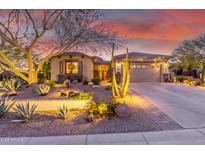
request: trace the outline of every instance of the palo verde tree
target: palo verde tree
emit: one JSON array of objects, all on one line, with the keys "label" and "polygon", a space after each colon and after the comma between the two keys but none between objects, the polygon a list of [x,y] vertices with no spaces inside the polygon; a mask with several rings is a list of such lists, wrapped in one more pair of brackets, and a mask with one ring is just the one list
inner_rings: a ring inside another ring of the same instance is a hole
[{"label": "palo verde tree", "polygon": [[116,42],[115,35],[104,27],[101,19],[103,14],[98,10],[2,10],[0,13],[1,14],[0,21],[0,62],[9,68],[10,70],[30,84],[36,83],[38,74],[42,69],[44,63],[54,56],[75,49],[95,51],[97,51],[98,47],[108,47],[110,43]]}]

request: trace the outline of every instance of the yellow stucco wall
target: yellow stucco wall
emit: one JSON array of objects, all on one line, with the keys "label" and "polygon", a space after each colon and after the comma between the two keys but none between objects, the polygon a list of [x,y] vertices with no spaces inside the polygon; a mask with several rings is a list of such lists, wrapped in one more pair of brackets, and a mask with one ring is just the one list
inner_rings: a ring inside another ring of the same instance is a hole
[{"label": "yellow stucco wall", "polygon": [[93,77],[93,62],[91,58],[87,56],[76,55],[72,55],[72,59],[70,56],[71,55],[61,55],[59,58],[58,56],[51,59],[51,79],[57,81],[58,79],[58,74],[60,74],[60,69],[59,71],[60,67],[59,64],[61,60],[63,63],[63,73],[65,73],[65,60],[77,60],[82,61],[83,69],[83,79],[86,78],[89,80],[91,80]]}]

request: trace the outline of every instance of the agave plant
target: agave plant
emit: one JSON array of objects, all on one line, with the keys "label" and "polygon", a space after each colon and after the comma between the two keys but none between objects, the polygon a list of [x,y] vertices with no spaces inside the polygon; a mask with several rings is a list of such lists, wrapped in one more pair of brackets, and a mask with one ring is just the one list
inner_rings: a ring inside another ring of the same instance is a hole
[{"label": "agave plant", "polygon": [[59,107],[58,109],[58,113],[57,113],[60,118],[64,120],[68,118],[68,115],[69,111],[68,107],[63,105],[63,107]]},{"label": "agave plant", "polygon": [[4,79],[2,83],[2,85],[4,88],[5,89],[9,91],[17,91],[22,85],[20,82],[13,78],[9,79]]},{"label": "agave plant", "polygon": [[39,95],[44,96],[48,94],[50,90],[50,86],[43,84],[40,85],[36,88],[38,89],[36,89]]},{"label": "agave plant", "polygon": [[8,96],[6,97],[2,97],[0,101],[0,118],[1,118],[7,114],[11,108],[15,103],[16,102],[12,99],[9,99]]},{"label": "agave plant", "polygon": [[18,119],[19,118],[23,120],[28,121],[29,121],[33,119],[33,117],[38,115],[38,113],[36,113],[36,111],[37,105],[33,104],[34,105],[30,106],[29,101],[28,103],[24,105],[25,104],[20,104],[20,103],[15,106],[17,107],[13,109],[16,111]]}]

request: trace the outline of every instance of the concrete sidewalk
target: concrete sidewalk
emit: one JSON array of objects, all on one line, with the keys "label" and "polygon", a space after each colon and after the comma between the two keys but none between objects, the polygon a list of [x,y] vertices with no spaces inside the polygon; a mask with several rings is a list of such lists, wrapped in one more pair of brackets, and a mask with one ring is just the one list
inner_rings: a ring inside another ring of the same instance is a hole
[{"label": "concrete sidewalk", "polygon": [[186,144],[205,144],[205,128],[201,129],[195,129],[173,130],[166,131],[148,132],[129,133],[113,134],[107,134],[85,135],[67,136],[63,136],[41,137],[35,137],[15,138],[0,138],[0,144],[3,145],[95,145],[130,145],[139,145],[154,144],[152,145],[159,144],[169,145]]}]

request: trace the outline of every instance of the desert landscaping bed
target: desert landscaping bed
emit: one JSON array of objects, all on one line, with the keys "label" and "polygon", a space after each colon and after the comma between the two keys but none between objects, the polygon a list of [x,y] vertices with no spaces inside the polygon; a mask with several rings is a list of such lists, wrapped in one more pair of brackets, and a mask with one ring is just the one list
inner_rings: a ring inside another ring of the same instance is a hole
[{"label": "desert landscaping bed", "polygon": [[[106,118],[101,118],[97,119],[92,122],[88,122],[85,117],[86,117],[86,113],[84,109],[72,109],[69,113],[68,120],[62,120],[57,117],[54,111],[41,112],[41,114],[35,117],[32,121],[24,123],[15,123],[9,122],[13,119],[15,119],[15,115],[11,113],[4,118],[0,119],[0,137],[14,137],[37,136],[49,136],[68,135],[91,134],[114,133],[138,132],[145,131],[156,131],[163,130],[182,129],[182,127],[152,104],[143,97],[135,92],[131,92],[125,99],[126,104],[130,107],[130,116],[124,118],[120,118],[115,116],[110,119]],[[93,100],[107,100],[111,98],[111,90],[105,90],[104,86],[94,87],[95,88],[89,86],[75,85],[72,89],[80,90],[93,91]]]}]

